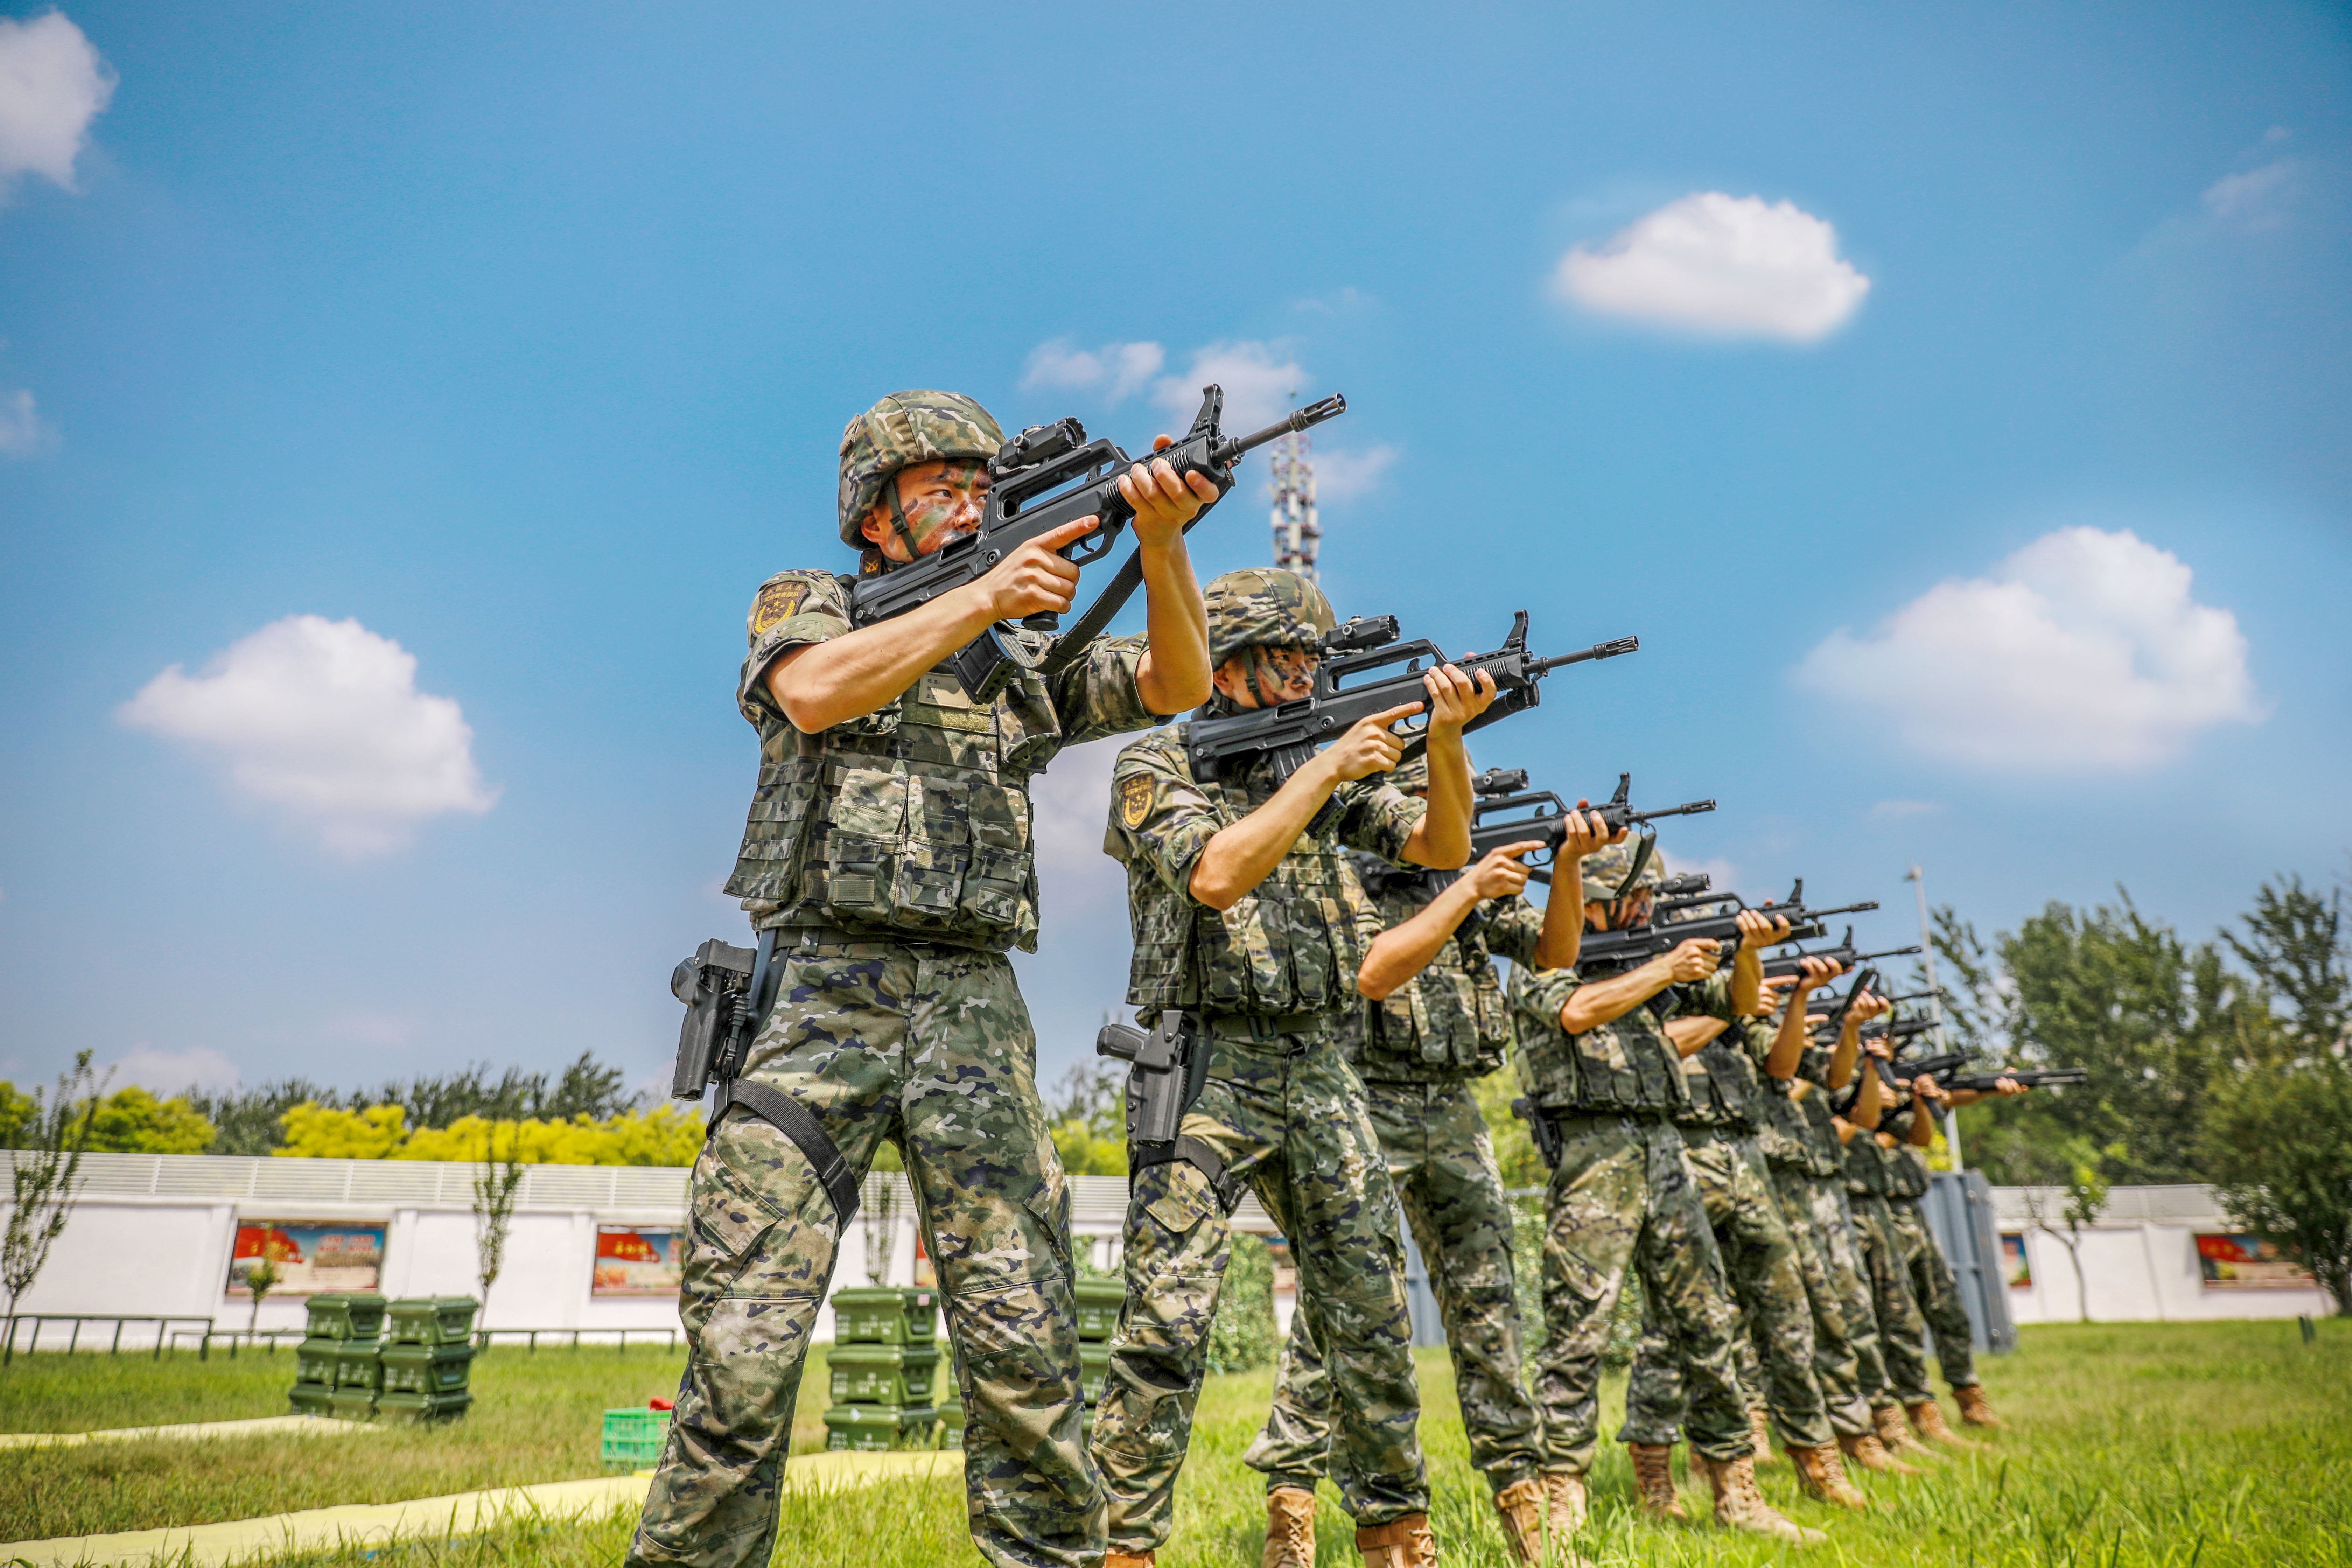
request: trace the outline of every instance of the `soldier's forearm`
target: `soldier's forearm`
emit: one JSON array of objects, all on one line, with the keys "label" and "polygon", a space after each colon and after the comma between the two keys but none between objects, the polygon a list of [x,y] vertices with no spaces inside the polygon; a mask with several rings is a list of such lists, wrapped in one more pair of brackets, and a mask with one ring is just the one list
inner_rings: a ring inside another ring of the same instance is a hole
[{"label": "soldier's forearm", "polygon": [[1434,869],[1456,869],[1467,864],[1471,851],[1470,827],[1472,794],[1466,760],[1458,730],[1446,740],[1433,734],[1427,746],[1430,777],[1425,812],[1408,839],[1403,858]]},{"label": "soldier's forearm", "polygon": [[1356,985],[1362,995],[1380,1001],[1403,986],[1430,963],[1478,900],[1466,880],[1457,880],[1410,918],[1381,932],[1373,942],[1360,969]]},{"label": "soldier's forearm", "polygon": [[1670,958],[1664,955],[1638,967],[1579,987],[1561,1006],[1560,1026],[1570,1035],[1580,1035],[1621,1017],[1654,996],[1673,982]]},{"label": "soldier's forearm", "polygon": [[1253,890],[1293,847],[1307,824],[1340,783],[1327,752],[1318,754],[1294,773],[1263,806],[1215,834],[1202,849],[1187,883],[1192,897],[1211,908],[1223,911]]},{"label": "soldier's forearm", "polygon": [[1729,982],[1730,1007],[1735,1015],[1745,1017],[1759,1013],[1763,973],[1760,953],[1742,941],[1735,952]]},{"label": "soldier's forearm", "polygon": [[1787,1080],[1795,1078],[1807,1041],[1804,1016],[1804,997],[1801,993],[1792,995],[1786,1004],[1781,1021],[1765,1064],[1766,1075],[1777,1079]]},{"label": "soldier's forearm", "polygon": [[1139,545],[1146,593],[1148,648],[1138,672],[1138,692],[1149,711],[1164,716],[1181,712],[1205,702],[1212,688],[1202,595],[1181,535],[1171,542],[1157,547]]},{"label": "soldier's forearm", "polygon": [[801,732],[812,734],[878,710],[910,689],[925,671],[979,636],[991,623],[988,602],[972,585],[949,594],[921,607],[825,641],[787,649],[771,662],[762,679],[786,717]]},{"label": "soldier's forearm", "polygon": [[1537,968],[1572,968],[1578,962],[1584,922],[1579,875],[1580,861],[1567,860],[1555,863],[1551,890],[1549,896],[1534,956]]},{"label": "soldier's forearm", "polygon": [[1727,1020],[1709,1016],[1679,1016],[1668,1021],[1664,1031],[1682,1058],[1694,1055],[1720,1036],[1728,1026]]}]

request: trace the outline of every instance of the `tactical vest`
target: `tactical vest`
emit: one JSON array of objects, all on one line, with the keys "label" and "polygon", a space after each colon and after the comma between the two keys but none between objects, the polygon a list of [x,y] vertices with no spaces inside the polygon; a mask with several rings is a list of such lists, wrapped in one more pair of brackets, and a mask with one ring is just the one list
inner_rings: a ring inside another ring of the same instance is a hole
[{"label": "tactical vest", "polygon": [[[1350,1009],[1361,998],[1355,983],[1366,943],[1359,927],[1374,917],[1335,837],[1304,833],[1259,885],[1222,912],[1172,889],[1140,862],[1128,865],[1133,945],[1128,1001],[1143,1015],[1176,1006],[1214,1014],[1286,1014]],[[1276,791],[1267,767],[1259,765],[1236,781],[1192,784],[1211,803],[1221,826],[1232,826],[1265,803]],[[1189,780],[1188,725],[1180,724],[1131,743],[1154,748]]]},{"label": "tactical vest", "polygon": [[[1842,1176],[1844,1158],[1830,1120],[1829,1096],[1822,1084],[1829,1058],[1827,1049],[1808,1046],[1801,1058],[1797,1077],[1785,1080],[1768,1079],[1767,1121],[1773,1135],[1763,1140],[1767,1158],[1820,1179]],[[1800,1081],[1811,1085],[1801,1100],[1792,1092]]]},{"label": "tactical vest", "polygon": [[1736,1134],[1752,1134],[1759,1131],[1763,1094],[1756,1067],[1746,1052],[1733,1042],[1741,1026],[1736,1021],[1719,1037],[1681,1061],[1681,1068],[1692,1108],[1677,1119],[1686,1125],[1714,1128]]},{"label": "tactical vest", "polygon": [[1885,1196],[1887,1193],[1886,1152],[1878,1145],[1874,1135],[1866,1131],[1858,1130],[1843,1148],[1843,1173],[1848,1194],[1856,1196]]},{"label": "tactical vest", "polygon": [[1911,1201],[1923,1198],[1930,1189],[1931,1174],[1925,1152],[1908,1144],[1898,1144],[1896,1149],[1887,1152],[1886,1169],[1887,1196],[1897,1201]]},{"label": "tactical vest", "polygon": [[[1418,975],[1379,1002],[1367,1001],[1347,1039],[1347,1054],[1365,1079],[1386,1082],[1456,1081],[1486,1075],[1501,1066],[1507,1055],[1513,1036],[1502,977],[1486,942],[1493,903],[1477,905]],[[1386,930],[1417,914],[1452,882],[1454,874],[1393,866],[1375,856],[1355,851],[1349,858]]]},{"label": "tactical vest", "polygon": [[1561,1029],[1558,1012],[1567,996],[1557,977],[1565,972],[1533,972],[1515,966],[1508,989],[1518,1038],[1521,1079],[1534,1104],[1547,1110],[1600,1114],[1686,1115],[1692,1106],[1675,1048],[1664,1035],[1655,1008],[1647,1003],[1583,1035],[1570,1036]]},{"label": "tactical vest", "polygon": [[761,759],[758,784],[728,894],[774,909],[759,913],[761,926],[827,924],[881,936],[940,941],[982,948],[1034,950],[1038,926],[1028,779],[1060,749],[1062,731],[1043,680],[1026,673],[991,706],[976,705],[951,674],[934,668],[898,699],[872,713],[807,735],[771,711],[761,718]]}]

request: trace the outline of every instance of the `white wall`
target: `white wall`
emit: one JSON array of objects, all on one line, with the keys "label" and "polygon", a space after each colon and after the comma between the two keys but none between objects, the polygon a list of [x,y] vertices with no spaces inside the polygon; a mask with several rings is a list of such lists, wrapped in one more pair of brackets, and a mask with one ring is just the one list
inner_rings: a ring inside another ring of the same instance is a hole
[{"label": "white wall", "polygon": [[[2207,1186],[2116,1187],[2099,1225],[2082,1233],[2080,1286],[2065,1241],[2034,1226],[2025,1188],[1992,1188],[2000,1232],[2023,1236],[2033,1281],[2031,1289],[2010,1288],[2011,1315],[2020,1323],[2078,1321],[2086,1294],[2090,1316],[2096,1321],[2188,1321],[2326,1316],[2333,1310],[2332,1301],[2316,1285],[2300,1289],[2209,1287],[2202,1279],[2195,1239],[2198,1233],[2228,1234],[2235,1231]],[[2043,1213],[2054,1216],[2060,1205],[2055,1195],[2043,1199]]]}]

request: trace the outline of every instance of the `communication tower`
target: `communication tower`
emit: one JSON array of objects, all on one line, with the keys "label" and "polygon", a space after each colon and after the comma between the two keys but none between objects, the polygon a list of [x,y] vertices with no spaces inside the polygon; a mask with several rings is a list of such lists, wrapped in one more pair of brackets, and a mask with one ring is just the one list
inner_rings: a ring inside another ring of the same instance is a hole
[{"label": "communication tower", "polygon": [[1320,534],[1309,437],[1301,430],[1283,436],[1272,446],[1270,464],[1273,485],[1272,523],[1275,563],[1311,580],[1317,580]]}]

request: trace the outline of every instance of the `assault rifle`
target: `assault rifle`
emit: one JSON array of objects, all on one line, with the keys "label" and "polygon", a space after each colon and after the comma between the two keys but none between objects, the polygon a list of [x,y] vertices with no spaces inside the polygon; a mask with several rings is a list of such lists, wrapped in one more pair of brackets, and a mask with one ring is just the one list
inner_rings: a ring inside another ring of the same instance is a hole
[{"label": "assault rifle", "polygon": [[[988,466],[992,479],[977,531],[913,562],[856,581],[851,593],[852,622],[861,627],[901,615],[979,579],[1021,545],[1076,520],[1097,515],[1100,526],[1058,552],[1081,567],[1108,554],[1135,514],[1117,485],[1137,460],[1107,438],[1089,439],[1078,419],[1066,418],[1025,430],[1003,444]],[[947,661],[974,700],[989,702],[1023,669],[1055,671],[1076,660],[1142,582],[1139,552],[1132,554],[1066,634],[1056,638],[1057,615],[1034,615],[1018,625],[1000,621]],[[1336,395],[1296,411],[1265,429],[1234,439],[1222,432],[1223,390],[1214,384],[1203,388],[1200,411],[1184,438],[1145,459],[1165,459],[1181,478],[1199,474],[1210,479],[1222,500],[1234,483],[1234,465],[1247,452],[1287,433],[1303,430],[1346,411],[1345,397]],[[1207,515],[1206,506],[1186,530]]]},{"label": "assault rifle", "polygon": [[[1797,952],[1764,961],[1764,973],[1767,979],[1797,975],[1802,973],[1801,960],[1809,957],[1833,960],[1848,971],[1859,964],[1884,958],[1917,954],[1923,950],[1917,944],[1865,953],[1855,952],[1850,926],[1842,943],[1832,948]],[[1811,999],[1815,1003],[1825,1000],[1823,994],[1816,992]],[[1768,906],[1761,913],[1774,914],[1781,911]],[[1791,940],[1798,935],[1792,929]]]},{"label": "assault rifle", "polygon": [[1934,1020],[1924,1016],[1890,1016],[1864,1026],[1861,1037],[1864,1039],[1890,1038],[1898,1041],[1907,1041],[1931,1031],[1935,1026]]},{"label": "assault rifle", "polygon": [[[1423,675],[1450,661],[1474,680],[1483,671],[1492,676],[1498,698],[1465,729],[1475,730],[1538,703],[1538,682],[1553,668],[1637,651],[1638,637],[1627,637],[1561,656],[1541,659],[1527,652],[1528,613],[1517,611],[1512,631],[1497,651],[1450,660],[1428,639],[1400,640],[1394,616],[1353,619],[1325,635],[1310,695],[1276,707],[1197,718],[1188,726],[1188,752],[1194,777],[1208,783],[1242,772],[1261,756],[1271,757],[1277,784],[1309,760],[1318,746],[1337,740],[1356,722],[1406,703],[1427,701]],[[1407,760],[1422,751],[1428,715],[1408,716],[1393,732],[1407,740]]]},{"label": "assault rifle", "polygon": [[1176,1139],[1183,1112],[1198,1097],[1205,1082],[1211,1053],[1195,1030],[1190,1015],[1174,1008],[1161,1011],[1156,1026],[1150,1032],[1117,1023],[1106,1023],[1097,1036],[1096,1055],[1131,1062],[1130,1080],[1137,1089],[1129,1138],[1134,1143],[1161,1143]]},{"label": "assault rifle", "polygon": [[1516,769],[1513,775],[1502,775],[1504,783],[1517,783],[1517,792],[1490,791],[1476,787],[1498,775],[1491,773],[1473,781],[1477,797],[1473,801],[1472,860],[1509,844],[1532,840],[1543,843],[1538,866],[1548,866],[1566,837],[1564,818],[1570,809],[1581,809],[1588,816],[1598,818],[1612,834],[1659,818],[1715,811],[1716,801],[1708,799],[1646,812],[1634,812],[1629,805],[1630,773],[1622,773],[1614,795],[1602,805],[1571,808],[1556,793],[1527,791],[1525,771]]},{"label": "assault rifle", "polygon": [[[1583,935],[1579,967],[1601,964],[1629,967],[1672,950],[1682,942],[1709,938],[1728,946],[1742,939],[1738,921],[1738,910],[1661,925],[1654,921],[1625,929]],[[1759,912],[1790,919],[1792,930],[1777,941],[1789,942],[1817,932],[1821,920],[1832,915],[1876,910],[1874,900],[1818,910],[1802,904],[1802,879],[1799,879],[1786,900],[1762,909]]]},{"label": "assault rifle", "polygon": [[2037,1069],[2021,1068],[1996,1069],[1957,1076],[1941,1083],[1945,1089],[1991,1091],[2000,1078],[2009,1078],[2027,1088],[2086,1084],[2088,1080],[2087,1069],[2078,1068],[2055,1068]]}]

